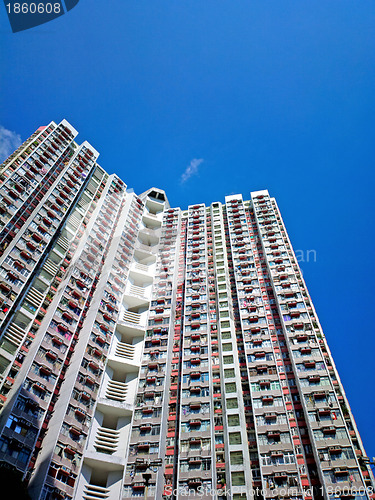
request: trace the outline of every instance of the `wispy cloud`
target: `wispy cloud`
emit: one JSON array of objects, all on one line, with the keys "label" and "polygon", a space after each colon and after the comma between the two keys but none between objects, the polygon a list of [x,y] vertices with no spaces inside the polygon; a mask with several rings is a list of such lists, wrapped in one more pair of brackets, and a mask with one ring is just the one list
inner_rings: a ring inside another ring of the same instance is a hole
[{"label": "wispy cloud", "polygon": [[15,132],[11,131],[0,125],[0,163],[2,162],[20,146],[22,142],[20,135]]},{"label": "wispy cloud", "polygon": [[196,159],[191,160],[190,164],[187,166],[185,170],[181,176],[180,182],[183,184],[184,183],[192,176],[196,174],[198,170],[198,167],[202,164],[204,160],[202,159],[198,159],[194,158]]}]

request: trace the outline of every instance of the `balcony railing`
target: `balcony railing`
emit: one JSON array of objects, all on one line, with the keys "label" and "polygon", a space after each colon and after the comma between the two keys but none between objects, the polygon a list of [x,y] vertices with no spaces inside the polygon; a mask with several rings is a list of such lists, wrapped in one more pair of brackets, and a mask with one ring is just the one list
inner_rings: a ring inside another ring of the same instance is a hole
[{"label": "balcony railing", "polygon": [[156,253],[159,247],[158,245],[149,245],[142,243],[139,241],[136,242],[135,248],[146,252],[149,253]]},{"label": "balcony railing", "polygon": [[129,311],[124,311],[123,315],[122,316],[122,321],[130,323],[137,325],[140,325],[141,321],[141,314]]},{"label": "balcony railing", "polygon": [[106,391],[105,395],[107,399],[109,399],[121,402],[125,401],[128,391],[128,384],[123,382],[113,381],[109,381],[107,385]]},{"label": "balcony railing", "polygon": [[116,356],[129,360],[133,361],[134,360],[135,346],[124,342],[120,342],[116,345],[115,354]]},{"label": "balcony railing", "polygon": [[106,453],[111,454],[115,453],[117,451],[120,434],[120,431],[115,430],[103,427],[99,427],[97,430],[94,445],[97,451]]},{"label": "balcony railing", "polygon": [[135,263],[134,268],[137,270],[145,272],[150,272],[150,266],[143,264],[139,263]]},{"label": "balcony railing", "polygon": [[89,484],[85,486],[82,497],[86,500],[104,500],[109,498],[110,493],[110,489],[108,488],[103,487],[95,485],[91,485]]},{"label": "balcony railing", "polygon": [[146,298],[146,288],[137,286],[135,285],[130,285],[129,292],[131,294],[137,296],[141,298]]}]

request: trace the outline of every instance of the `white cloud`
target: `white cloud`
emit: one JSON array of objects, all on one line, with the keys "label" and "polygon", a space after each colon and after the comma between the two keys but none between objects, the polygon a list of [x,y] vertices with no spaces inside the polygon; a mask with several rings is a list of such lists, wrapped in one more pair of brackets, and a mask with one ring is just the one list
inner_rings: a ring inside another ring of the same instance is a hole
[{"label": "white cloud", "polygon": [[202,159],[193,159],[187,167],[184,172],[181,176],[181,183],[185,183],[189,178],[197,173],[198,169],[198,167],[202,164],[204,160]]},{"label": "white cloud", "polygon": [[9,130],[0,125],[0,163],[2,162],[20,146],[22,142],[20,135],[15,132]]}]

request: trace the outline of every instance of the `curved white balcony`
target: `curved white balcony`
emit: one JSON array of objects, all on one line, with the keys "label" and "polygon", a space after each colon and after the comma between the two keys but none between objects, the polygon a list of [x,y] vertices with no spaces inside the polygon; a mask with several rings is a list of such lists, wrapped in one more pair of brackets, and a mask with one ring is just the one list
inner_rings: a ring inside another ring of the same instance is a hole
[{"label": "curved white balcony", "polygon": [[103,500],[109,498],[110,492],[111,492],[110,488],[101,487],[101,486],[87,484],[84,488],[83,494],[82,497],[87,500]]},{"label": "curved white balcony", "polygon": [[96,437],[94,443],[94,448],[99,452],[112,454],[117,453],[120,436],[120,430],[116,430],[104,427],[99,427],[96,433]]},{"label": "curved white balcony", "polygon": [[146,207],[149,211],[150,214],[157,215],[163,212],[165,202],[152,197],[148,196],[146,202]]},{"label": "curved white balcony", "polygon": [[122,382],[110,380],[107,384],[105,392],[105,398],[120,402],[125,402],[127,398],[128,392],[128,384],[124,382]]},{"label": "curved white balcony", "polygon": [[133,279],[142,283],[146,283],[151,281],[155,273],[155,269],[156,265],[153,263],[147,264],[149,263],[143,263],[135,261],[132,264],[130,268],[130,272]]},{"label": "curved white balcony", "polygon": [[116,344],[115,353],[114,351],[115,356],[122,358],[128,361],[134,361],[135,355],[135,346],[131,344],[129,344],[125,342],[119,342]]},{"label": "curved white balcony", "polygon": [[161,227],[162,221],[162,212],[160,212],[156,215],[148,211],[145,211],[142,218],[143,223],[149,228],[157,228]]},{"label": "curved white balcony", "polygon": [[133,304],[139,304],[149,302],[151,298],[151,292],[152,284],[150,283],[143,286],[141,285],[134,284],[129,281],[127,284],[125,291],[126,301],[129,302],[133,307]]},{"label": "curved white balcony", "polygon": [[141,313],[133,312],[126,309],[123,309],[121,314],[120,319],[121,322],[130,324],[132,326],[136,326],[145,329],[146,327],[147,316],[148,312],[146,311],[145,311]]}]

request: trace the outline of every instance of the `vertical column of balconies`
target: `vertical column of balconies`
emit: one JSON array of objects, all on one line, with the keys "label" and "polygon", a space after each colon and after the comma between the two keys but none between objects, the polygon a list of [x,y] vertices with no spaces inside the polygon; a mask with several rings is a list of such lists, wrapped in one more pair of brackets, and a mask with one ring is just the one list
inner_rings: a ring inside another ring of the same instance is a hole
[{"label": "vertical column of balconies", "polygon": [[[288,386],[282,375],[278,373],[277,363],[282,364],[280,350],[276,341],[276,333],[272,317],[266,310],[269,305],[263,278],[258,269],[259,258],[251,229],[247,224],[242,198],[233,198],[227,201],[227,212],[232,249],[232,256],[235,269],[240,318],[244,341],[249,380],[249,395],[245,399],[245,408],[253,414],[249,421],[249,433],[250,453],[259,460],[259,465],[253,471],[254,478],[262,479],[262,487],[265,497],[272,497],[280,491],[293,488],[294,494],[302,499],[302,487],[296,462],[295,448],[294,432],[287,418]],[[254,482],[254,486],[258,486],[259,482]]]},{"label": "vertical column of balconies", "polygon": [[[53,416],[47,414],[45,421],[48,426],[41,453],[37,458],[35,465],[35,473],[32,478],[30,490],[34,498],[38,498],[43,489],[42,496],[52,491],[59,492],[63,498],[72,498],[90,425],[92,424],[94,408],[117,312],[114,304],[112,310],[110,304],[97,298],[96,290],[102,284],[101,277],[104,261],[112,250],[114,233],[121,210],[124,185],[115,179],[110,179],[107,184],[102,203],[98,206],[87,228],[88,233],[84,241],[78,246],[79,257],[76,261],[70,279],[64,281],[65,285],[50,326],[61,317],[65,322],[58,324],[57,329],[69,332],[68,342],[72,338],[59,379],[64,381],[63,385],[57,384],[54,392],[55,398],[48,410],[54,410]],[[98,196],[104,184],[93,192]],[[114,208],[109,209],[110,203]],[[102,180],[107,181],[107,176]]]},{"label": "vertical column of balconies", "polygon": [[[240,357],[239,363],[246,423],[247,438],[249,445],[249,454],[251,462],[251,486],[254,491],[261,486],[261,474],[254,421],[255,421],[255,410],[252,403],[251,392],[251,375],[247,354],[249,328],[260,327],[252,323],[261,323],[254,313],[258,310],[253,306],[251,323],[247,313],[244,317],[244,301],[247,306],[246,298],[251,294],[254,302],[258,302],[259,297],[257,275],[254,269],[254,258],[244,217],[244,208],[241,196],[226,197],[226,217],[225,226],[230,244],[228,250],[231,260],[231,266],[228,271],[232,281],[232,294],[234,298],[237,349]],[[233,416],[227,421],[234,425],[240,426],[241,422],[233,411]],[[242,471],[242,477],[236,478],[236,484],[243,485],[246,477]],[[237,431],[237,444],[242,439],[239,431]],[[243,431],[243,425],[239,429]],[[232,438],[235,444],[236,440]]]},{"label": "vertical column of balconies", "polygon": [[[211,206],[211,227],[213,238],[213,252],[215,271],[213,278],[215,285],[213,292],[216,300],[210,302],[211,341],[213,345],[212,358],[214,411],[215,417],[215,436],[216,470],[217,475],[216,488],[224,494],[225,490],[230,491],[239,487],[244,486],[243,498],[247,498],[245,490],[250,494],[251,484],[250,462],[247,448],[242,445],[247,442],[246,426],[242,391],[238,390],[242,382],[240,369],[243,363],[241,351],[243,349],[236,337],[235,314],[231,294],[230,271],[231,264],[228,258],[222,204],[216,203]],[[238,388],[233,395],[233,386]]]},{"label": "vertical column of balconies", "polygon": [[[262,281],[266,289],[269,300],[268,311],[268,317],[273,319],[275,332],[273,332],[273,345],[277,346],[278,352],[281,352],[282,359],[277,361],[280,378],[282,384],[288,381],[290,395],[284,394],[286,402],[286,407],[288,411],[287,415],[290,427],[293,431],[293,442],[297,461],[305,498],[310,498],[312,493],[312,486],[314,489],[313,498],[321,498],[321,493],[320,484],[316,477],[309,459],[307,451],[310,445],[306,431],[306,423],[303,419],[298,391],[294,383],[294,377],[285,340],[281,326],[281,320],[277,308],[271,283],[271,278],[269,274],[264,250],[259,232],[257,222],[251,205],[247,211],[247,217],[250,230],[257,247],[258,257],[256,264],[259,274],[262,275]],[[279,247],[275,244],[277,240],[276,235],[271,235],[269,246],[274,250]],[[262,209],[266,210],[265,205]],[[282,271],[287,270],[283,267]]]},{"label": "vertical column of balconies", "polygon": [[[1,287],[2,301],[0,309],[0,320],[3,325],[5,320],[12,312],[14,304],[43,251],[48,244],[48,234],[52,221],[45,214],[38,217],[45,196],[65,168],[64,162],[69,158],[68,139],[66,146],[59,149],[54,159],[50,159],[47,168],[36,167],[36,160],[32,157],[28,158],[26,162],[16,170],[0,188],[0,198],[6,198],[7,193],[12,191],[13,199],[17,199],[17,206],[1,215],[1,220],[8,223],[0,234],[0,238],[3,242],[0,261]],[[37,238],[37,242],[30,239],[30,249],[22,248],[26,253],[20,255],[20,250],[14,247],[21,239],[24,247],[28,240],[27,235]],[[42,154],[41,149],[48,147],[43,144],[36,149]],[[28,223],[28,228],[23,227],[32,216],[34,220]],[[34,246],[39,247],[36,253]],[[57,131],[51,134],[56,135]]]},{"label": "vertical column of balconies", "polygon": [[[50,300],[45,301],[45,297],[51,298],[75,250],[69,248],[69,240],[63,233],[69,231],[75,238],[78,220],[70,229],[70,221],[77,220],[73,212],[67,220],[73,204],[86,177],[93,168],[95,161],[95,153],[86,146],[80,149],[68,166],[64,166],[63,173],[59,175],[49,193],[34,210],[32,220],[21,229],[2,259],[1,272],[7,276],[17,276],[17,280],[11,284],[12,288],[8,295],[7,310],[2,314],[3,334],[0,344],[3,370],[6,385],[2,390],[2,396],[6,396],[12,384],[13,373],[18,371],[17,367],[11,366],[10,361],[17,357],[24,357],[49,304]],[[56,195],[59,191],[65,195],[61,205],[56,204]],[[49,176],[49,182],[54,180],[55,170]],[[26,338],[29,327],[33,334]],[[13,310],[17,305],[18,311],[15,315]],[[75,185],[70,179],[74,177]],[[78,165],[79,160],[83,166]],[[26,296],[24,290],[28,291]]]},{"label": "vertical column of balconies", "polygon": [[[327,366],[327,361],[323,347],[320,343],[323,335],[300,274],[299,269],[279,213],[267,192],[258,192],[252,194],[254,208],[270,275],[272,282],[294,375],[293,381],[299,393],[299,401],[304,411],[305,422],[309,422],[308,426],[301,421],[301,429],[308,429],[310,439],[305,441],[305,449],[314,453],[315,463],[308,459],[310,472],[314,474],[316,463],[320,480],[323,485],[323,493],[326,499],[330,497],[330,493],[336,489],[337,495],[345,494],[345,486],[348,491],[358,490],[364,486],[363,478],[351,443],[348,429],[338,399],[342,394],[338,387],[337,376],[332,377]],[[367,497],[365,493],[360,497]]]},{"label": "vertical column of balconies", "polygon": [[32,209],[36,207],[63,168],[65,163],[72,154],[71,149],[72,142],[77,133],[70,125],[61,123],[57,128],[49,127],[49,134],[44,133],[40,135],[21,157],[14,161],[12,165],[7,168],[6,172],[8,177],[0,187],[0,254],[2,255],[11,242],[30,216]]},{"label": "vertical column of balconies", "polygon": [[[121,299],[124,294],[133,256],[135,242],[143,208],[141,200],[133,196],[125,220],[121,219],[117,226],[125,225],[122,233],[108,279],[102,294],[102,298],[85,353],[95,353],[100,347],[103,362],[106,358],[106,365],[99,380],[101,386],[98,394],[96,407],[92,417],[90,431],[78,485],[75,494],[75,498],[102,498],[103,495],[121,499],[121,487],[134,395],[135,375],[139,366],[141,351],[140,333],[137,327],[127,329],[128,318],[123,316],[124,309]],[[111,222],[116,212],[116,200],[109,199],[104,218]]]},{"label": "vertical column of balconies", "polygon": [[[13,364],[8,366],[8,376],[1,390],[3,399],[12,387],[14,379],[24,358],[27,354],[41,321],[74,252],[74,248],[69,248],[69,240],[63,236],[63,231],[60,226],[65,212],[53,212],[48,210],[43,218],[49,223],[49,234],[59,231],[60,236],[53,245],[47,259],[43,259],[44,265],[40,267],[40,257],[42,253],[42,247],[37,248],[22,237],[18,240],[10,255],[12,256],[17,253],[29,262],[26,267],[30,266],[30,271],[35,276],[35,270],[38,265],[40,269],[37,273],[26,296],[20,304],[19,311],[14,317],[12,322],[5,330],[2,340],[2,352],[6,351],[14,360]],[[71,205],[76,195],[76,187],[66,205]],[[36,217],[41,217],[46,209],[42,208]],[[32,254],[37,254],[36,260],[30,258]],[[77,230],[72,235],[72,240],[76,236]],[[5,260],[12,259],[9,255]]]},{"label": "vertical column of balconies", "polygon": [[[127,307],[126,315],[128,322],[138,322],[141,328],[138,340],[143,348],[143,356],[138,360],[137,373],[137,386],[133,400],[135,407],[129,443],[127,459],[127,466],[124,477],[123,498],[145,495],[145,486],[142,475],[148,468],[147,462],[159,456],[160,437],[162,421],[167,360],[167,348],[171,307],[172,284],[169,280],[168,261],[165,257],[169,244],[161,230],[165,202],[147,196],[133,262],[132,282],[128,288]],[[157,470],[152,469],[147,471],[152,474],[148,491],[149,496],[154,497],[157,485]],[[144,463],[136,463],[136,458]]]},{"label": "vertical column of balconies", "polygon": [[208,315],[207,246],[206,209],[204,205],[196,205],[189,208],[188,215],[184,313],[182,372],[181,377],[180,421],[179,430],[179,455],[178,488],[182,495],[187,489],[202,487],[204,499],[208,496],[216,476],[213,467],[214,458],[213,431],[214,422],[212,408],[212,380],[209,361],[211,352]]},{"label": "vertical column of balconies", "polygon": [[[12,389],[23,362],[28,357],[31,346],[39,327],[58,285],[71,257],[72,252],[67,245],[62,246],[62,237],[61,235],[52,248],[48,258],[38,272],[32,282],[28,292],[23,301],[20,302],[19,311],[14,317],[13,321],[5,330],[2,340],[1,354],[7,353],[9,360],[7,373],[3,362],[5,379],[1,389],[1,398],[3,403],[14,393]],[[26,258],[37,249],[31,250],[31,243],[26,247],[25,242],[21,237],[13,251],[20,251],[20,255],[24,254]],[[51,214],[51,233],[58,229],[62,216],[59,212],[53,218]],[[40,264],[40,259],[33,261],[31,270],[35,273],[36,266]],[[42,254],[40,249],[38,255]]]},{"label": "vertical column of balconies", "polygon": [[[142,474],[147,472],[151,474],[148,487],[147,498],[161,498],[165,490],[165,482],[169,483],[170,464],[173,470],[173,460],[169,464],[169,457],[173,458],[173,449],[172,436],[176,420],[176,404],[168,400],[168,393],[172,391],[176,392],[177,380],[175,365],[175,358],[178,354],[178,346],[176,342],[178,331],[174,321],[178,314],[174,313],[176,302],[176,284],[175,267],[178,254],[177,233],[179,225],[179,210],[170,209],[164,213],[156,270],[144,350],[132,430],[127,474],[124,486],[124,498],[140,495],[146,495],[145,484]],[[146,465],[161,457],[165,457],[164,466],[159,469]]]},{"label": "vertical column of balconies", "polygon": [[[168,422],[164,462],[164,488],[163,492],[168,498],[172,491],[176,489],[178,484],[178,458],[180,451],[180,421],[182,412],[181,407],[181,387],[182,383],[181,379],[183,352],[183,336],[184,318],[183,313],[184,309],[185,297],[186,249],[187,218],[185,216],[181,221],[179,228],[178,237],[176,238],[175,275],[176,287],[174,327],[171,369],[171,382],[169,386],[169,391],[165,393],[168,404]],[[167,226],[171,224],[173,229],[180,216],[180,209],[171,210],[167,213]]]},{"label": "vertical column of balconies", "polygon": [[[180,411],[178,402],[180,398],[179,389],[180,384],[179,377],[181,366],[180,359],[182,347],[182,311],[183,295],[182,286],[185,261],[178,260],[185,254],[185,240],[186,228],[183,222],[181,226],[181,209],[170,209],[164,213],[162,243],[157,273],[159,286],[155,285],[153,297],[157,301],[152,303],[156,309],[155,320],[158,313],[166,312],[161,310],[166,306],[169,319],[169,339],[167,347],[160,351],[160,355],[166,359],[166,381],[162,398],[163,402],[163,411],[160,416],[161,420],[159,456],[163,458],[163,467],[160,471],[157,485],[155,498],[160,498],[172,486],[177,463],[176,451],[178,444],[178,431]],[[165,280],[169,280],[172,284],[172,291],[167,290],[168,296],[165,296]],[[164,304],[160,302],[164,299]],[[167,414],[167,419],[163,416]]]},{"label": "vertical column of balconies", "polygon": [[[222,374],[220,371],[219,354],[220,348],[218,334],[218,327],[219,323],[218,318],[218,289],[216,285],[215,274],[215,262],[216,238],[214,247],[214,236],[216,237],[211,209],[206,208],[207,248],[207,279],[209,303],[209,307],[207,316],[209,337],[209,342],[211,346],[210,359],[210,374],[212,379],[211,406],[214,412],[212,439],[212,450],[211,454],[213,474],[213,482],[212,489],[219,490],[223,488],[225,483],[225,470],[228,454],[226,457],[224,446],[224,433],[223,400],[224,389],[221,383],[222,379]],[[226,317],[224,321],[228,320]]]},{"label": "vertical column of balconies", "polygon": [[[239,364],[241,371],[241,379],[247,431],[251,464],[252,488],[260,487],[259,479],[261,478],[254,425],[255,416],[250,393],[250,382],[249,371],[243,369],[248,366],[247,352],[249,320],[243,317],[244,297],[252,292],[254,296],[254,302],[258,299],[256,274],[253,263],[254,259],[249,238],[244,222],[242,196],[226,197],[226,228],[230,245],[229,251],[231,259],[231,266],[229,270],[233,280],[232,294],[235,298],[235,305],[236,337],[238,349],[240,355]],[[240,425],[240,420],[234,413],[231,419],[232,424]],[[239,442],[240,436],[237,432]]]},{"label": "vertical column of balconies", "polygon": [[[3,420],[9,415],[3,433],[13,432],[13,440],[17,438],[16,423],[18,419],[25,420],[27,414],[36,415],[35,427],[29,431],[33,436],[34,440],[42,429],[41,437],[47,427],[53,404],[52,393],[55,399],[62,379],[62,373],[66,368],[66,364],[70,355],[73,338],[73,332],[78,323],[84,301],[80,291],[76,290],[72,295],[62,292],[62,296],[55,301],[55,306],[46,317],[40,333],[45,336],[38,335],[38,342],[33,343],[27,355],[23,359],[23,364],[19,366],[20,373],[10,395],[10,401],[3,413]],[[23,449],[23,464],[18,455],[12,452],[12,445],[10,444],[4,458],[12,463],[21,470],[25,470],[27,464],[26,455],[30,456],[30,450]],[[40,445],[38,441],[35,446],[36,451]],[[13,426],[8,427],[10,421],[14,422]],[[44,283],[40,276],[39,281]],[[16,458],[15,464],[12,457]],[[75,281],[72,276],[71,281]]]},{"label": "vertical column of balconies", "polygon": [[[96,291],[92,305],[84,312],[87,319],[80,336],[81,346],[78,344],[76,356],[81,359],[80,366],[72,374],[75,379],[74,386],[57,443],[64,442],[64,427],[73,426],[81,430],[82,446],[87,442],[86,451],[81,447],[74,463],[74,470],[78,474],[81,469],[80,479],[76,489],[78,496],[96,494],[100,496],[100,492],[120,490],[122,467],[117,463],[123,457],[125,450],[126,432],[124,422],[129,420],[121,411],[117,414],[110,403],[120,404],[124,399],[124,387],[119,383],[109,383],[108,378],[114,374],[113,365],[117,365],[116,354],[118,350],[121,358],[131,363],[136,354],[133,349],[118,349],[117,342],[111,359],[108,348],[116,335],[115,327],[119,312],[121,297],[124,291],[136,233],[130,228],[120,236],[122,229],[120,220],[124,222],[122,186],[115,177],[102,205],[100,213],[88,239],[89,246],[86,259],[96,271],[95,285]],[[49,478],[43,489],[53,486],[61,488],[53,469],[58,470],[60,463],[55,455],[50,465]],[[98,471],[103,467],[108,469],[106,488],[102,487],[97,482]],[[104,262],[111,262],[111,270],[103,268],[102,277],[97,281]],[[135,207],[131,206],[127,221],[133,220]],[[86,427],[89,426],[90,437],[87,439]],[[83,410],[77,414],[77,406]]]},{"label": "vertical column of balconies", "polygon": [[46,126],[41,126],[16,149],[0,166],[0,185],[8,179],[19,165],[21,165],[24,161],[53,130],[57,127],[56,123],[52,121]]},{"label": "vertical column of balconies", "polygon": [[[255,265],[258,275],[262,298],[265,308],[273,353],[277,368],[279,381],[282,388],[284,404],[287,412],[284,416],[273,416],[274,423],[283,418],[291,434],[294,456],[285,452],[283,458],[275,452],[261,456],[261,465],[272,465],[276,471],[276,475],[270,478],[273,484],[282,483],[282,479],[278,475],[278,470],[273,466],[282,464],[297,464],[298,478],[303,490],[304,499],[311,499],[311,485],[309,475],[306,466],[306,459],[302,445],[301,434],[297,426],[299,413],[292,407],[296,397],[294,388],[291,384],[289,366],[287,356],[287,349],[283,341],[280,319],[276,308],[267,267],[264,258],[263,248],[259,239],[258,228],[250,202],[246,210],[246,215],[252,247],[255,257]],[[289,488],[293,490],[293,485],[296,481],[294,473],[288,476],[284,473],[284,480]],[[270,425],[273,419],[260,416],[257,423],[261,422],[265,425]],[[275,372],[271,369],[270,374]]]}]

